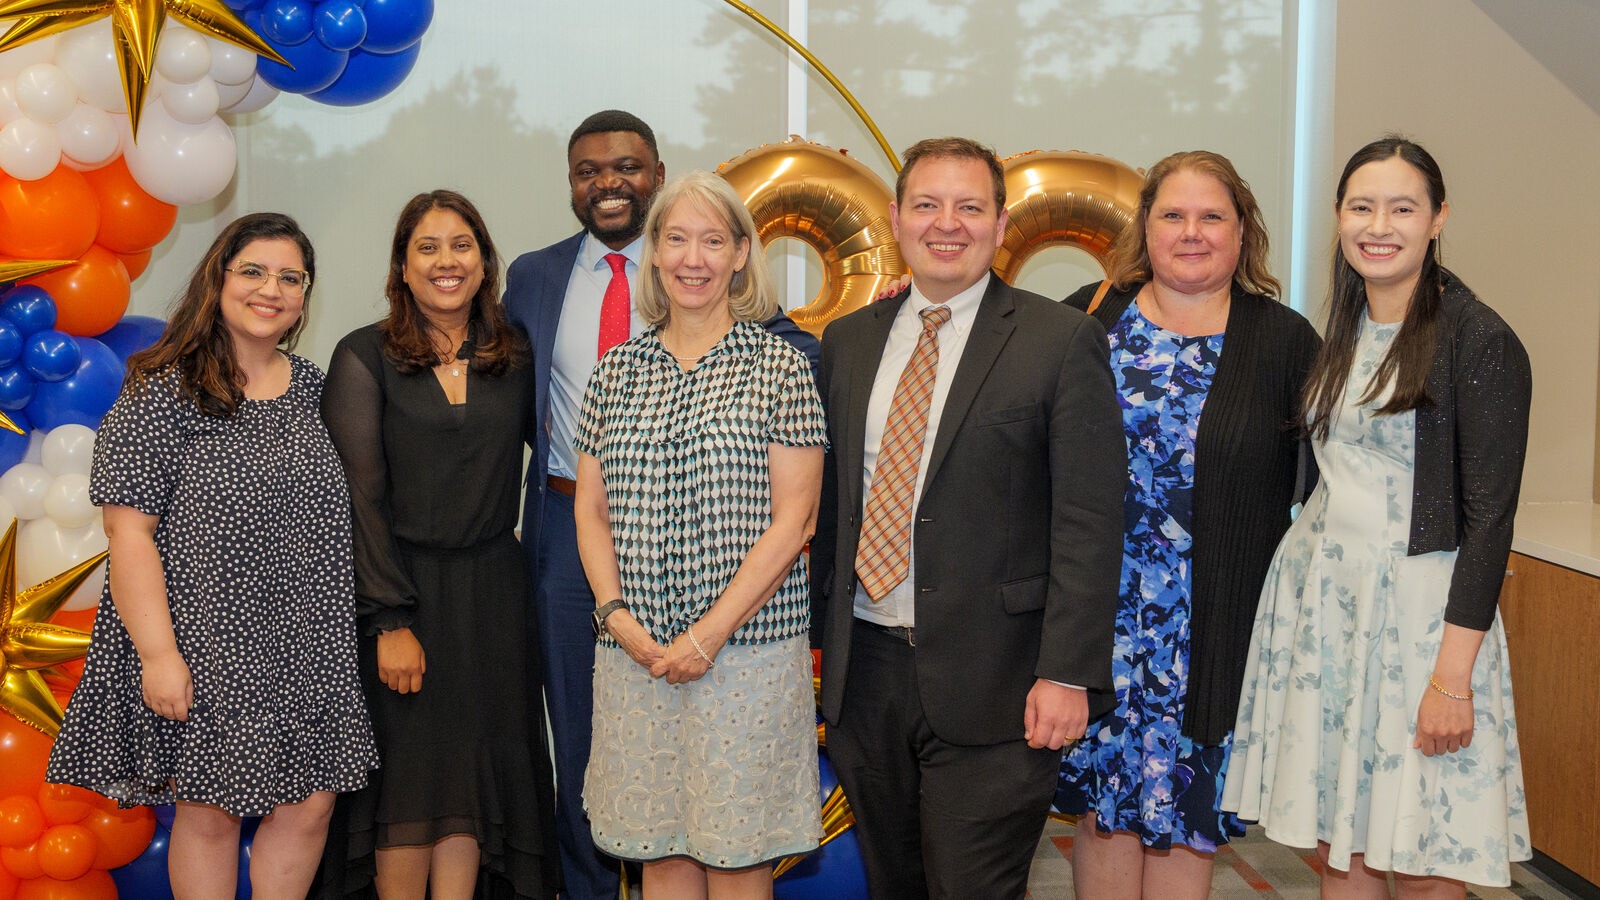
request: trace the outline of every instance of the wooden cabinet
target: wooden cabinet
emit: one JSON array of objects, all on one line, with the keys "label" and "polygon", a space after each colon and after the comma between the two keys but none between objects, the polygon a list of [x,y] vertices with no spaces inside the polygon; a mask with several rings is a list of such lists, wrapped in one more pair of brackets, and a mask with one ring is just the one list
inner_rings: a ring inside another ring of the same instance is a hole
[{"label": "wooden cabinet", "polygon": [[1514,553],[1511,557],[1501,599],[1501,610],[1508,641],[1529,817],[1534,847],[1590,882],[1600,884],[1600,762],[1596,762],[1600,742],[1600,578]]}]

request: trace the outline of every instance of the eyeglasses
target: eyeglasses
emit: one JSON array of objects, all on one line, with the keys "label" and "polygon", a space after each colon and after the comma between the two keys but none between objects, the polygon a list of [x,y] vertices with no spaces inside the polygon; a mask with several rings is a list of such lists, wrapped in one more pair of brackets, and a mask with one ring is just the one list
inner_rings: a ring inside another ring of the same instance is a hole
[{"label": "eyeglasses", "polygon": [[311,285],[311,276],[303,270],[288,268],[276,273],[269,272],[262,264],[240,260],[233,268],[225,268],[224,271],[234,274],[243,280],[253,289],[261,288],[269,277],[277,280],[280,288],[286,293],[293,295],[302,295]]}]

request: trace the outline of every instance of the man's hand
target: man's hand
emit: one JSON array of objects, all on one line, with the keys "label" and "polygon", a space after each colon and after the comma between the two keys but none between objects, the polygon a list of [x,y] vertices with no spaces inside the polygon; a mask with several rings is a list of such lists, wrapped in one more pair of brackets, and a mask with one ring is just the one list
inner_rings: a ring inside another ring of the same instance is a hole
[{"label": "man's hand", "polygon": [[1068,687],[1040,678],[1028,694],[1024,722],[1024,736],[1032,748],[1058,750],[1070,742],[1082,738],[1085,734],[1088,718],[1087,694],[1083,689]]}]

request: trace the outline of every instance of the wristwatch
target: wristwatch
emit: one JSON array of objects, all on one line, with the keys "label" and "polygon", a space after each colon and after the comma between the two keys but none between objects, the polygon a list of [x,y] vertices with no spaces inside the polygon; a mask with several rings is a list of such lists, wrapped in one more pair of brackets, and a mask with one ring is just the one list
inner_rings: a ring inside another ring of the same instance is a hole
[{"label": "wristwatch", "polygon": [[606,623],[607,618],[616,611],[629,609],[627,605],[621,598],[610,601],[595,609],[591,616],[592,625],[594,633],[597,638],[608,635]]}]

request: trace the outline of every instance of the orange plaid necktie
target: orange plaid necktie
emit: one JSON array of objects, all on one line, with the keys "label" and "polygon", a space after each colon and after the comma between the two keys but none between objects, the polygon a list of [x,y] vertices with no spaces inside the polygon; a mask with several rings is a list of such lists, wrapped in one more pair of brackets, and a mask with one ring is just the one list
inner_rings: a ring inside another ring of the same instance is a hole
[{"label": "orange plaid necktie", "polygon": [[856,563],[857,574],[872,601],[877,603],[908,576],[913,503],[926,432],[939,355],[937,332],[951,317],[950,307],[942,305],[922,310],[923,328],[913,352],[901,374],[891,404],[868,497]]}]

